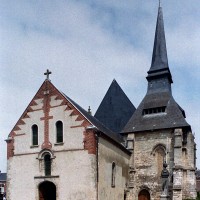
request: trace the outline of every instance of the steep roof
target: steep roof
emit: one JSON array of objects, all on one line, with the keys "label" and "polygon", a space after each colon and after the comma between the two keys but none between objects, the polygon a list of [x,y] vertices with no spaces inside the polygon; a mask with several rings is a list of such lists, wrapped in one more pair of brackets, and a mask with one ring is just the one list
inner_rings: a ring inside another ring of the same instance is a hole
[{"label": "steep roof", "polygon": [[190,125],[186,122],[185,117],[185,113],[183,109],[177,104],[172,95],[171,89],[172,79],[170,71],[168,65],[167,53],[165,37],[164,26],[162,9],[159,5],[157,22],[155,35],[153,52],[152,59],[152,63],[147,77],[148,85],[147,93],[146,95],[123,130],[124,133],[145,131],[150,130],[162,129],[184,127],[190,127]]},{"label": "steep roof", "polygon": [[158,12],[155,35],[153,52],[152,57],[152,61],[150,69],[148,72],[148,74],[147,79],[151,79],[152,77],[157,76],[167,75],[171,83],[172,81],[172,79],[170,71],[168,65],[168,61],[166,43],[165,37],[164,24],[162,8],[159,5]]},{"label": "steep roof", "polygon": [[107,127],[114,132],[118,132],[119,133],[124,127],[134,112],[135,111],[135,107],[134,106],[128,98],[117,82],[116,80],[113,80],[106,94],[103,99],[94,116],[102,123]]},{"label": "steep roof", "polygon": [[7,177],[7,173],[0,173],[0,181],[6,181]]},{"label": "steep roof", "polygon": [[196,178],[200,179],[200,170],[197,170],[196,173]]},{"label": "steep roof", "polygon": [[[77,120],[81,121],[85,121],[89,122],[87,124],[93,125],[97,129],[103,133],[101,134],[103,134],[112,140],[116,142],[122,146],[123,140],[122,136],[113,132],[106,127],[99,121],[94,117],[92,116],[79,105],[74,101],[66,95],[58,90],[51,82],[49,79],[46,79],[41,86],[30,103],[29,104],[20,118],[17,122],[9,135],[10,136],[15,135],[15,131],[20,130],[20,124],[24,124],[23,119],[29,117],[29,112],[32,112],[33,110],[32,108],[37,105],[37,100],[43,98],[44,96],[48,91],[48,95],[53,96],[58,100],[61,100],[59,105],[68,105],[68,106],[71,110],[75,110],[78,111],[74,113],[74,115],[77,115],[77,112],[80,117],[80,119],[78,116]],[[73,111],[72,114],[73,115]]]},{"label": "steep roof", "polygon": [[[149,130],[165,129],[170,128],[186,127],[190,127],[190,126],[186,121],[184,116],[184,112],[181,108],[175,101],[173,97],[168,93],[163,92],[158,95],[157,93],[153,94],[146,95],[125,127],[123,131],[124,132],[137,132]],[[145,109],[154,108],[160,108],[162,107],[167,107],[165,108],[165,112],[161,113],[150,114],[144,115],[144,113],[143,113]]]},{"label": "steep roof", "polygon": [[94,117],[89,113],[85,110],[79,105],[74,101],[68,97],[68,96],[63,93],[62,93],[68,101],[74,105],[76,109],[78,109],[80,113],[100,131],[110,138],[119,143],[119,144],[123,143],[123,139],[120,135],[113,132],[102,124],[99,120]]}]

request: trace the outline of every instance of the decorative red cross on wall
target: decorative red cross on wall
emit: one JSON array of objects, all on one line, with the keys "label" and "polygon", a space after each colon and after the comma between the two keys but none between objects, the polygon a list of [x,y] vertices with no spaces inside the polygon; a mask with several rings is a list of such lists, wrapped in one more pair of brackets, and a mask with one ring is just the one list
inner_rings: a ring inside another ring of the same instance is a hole
[{"label": "decorative red cross on wall", "polygon": [[[50,111],[50,106],[51,108],[50,101],[51,91],[50,91],[51,89],[49,87],[50,82],[48,81],[45,82],[44,92],[43,90],[44,94],[44,99],[43,103],[44,103],[43,107],[44,117],[39,118],[42,120],[44,120],[44,143],[42,144],[42,148],[51,149],[52,145],[49,140],[49,120],[53,118],[54,117],[49,115]],[[50,73],[48,69],[47,72],[45,75],[47,75],[47,79],[45,80],[48,80],[49,77],[48,76],[51,72]]]}]

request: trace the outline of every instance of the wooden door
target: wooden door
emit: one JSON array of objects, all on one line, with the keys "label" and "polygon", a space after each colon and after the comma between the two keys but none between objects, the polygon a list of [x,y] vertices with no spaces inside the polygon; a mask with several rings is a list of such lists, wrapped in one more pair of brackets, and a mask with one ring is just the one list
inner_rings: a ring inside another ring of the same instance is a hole
[{"label": "wooden door", "polygon": [[39,187],[39,200],[56,200],[56,189],[55,185],[51,182],[46,181],[42,183],[41,183]]},{"label": "wooden door", "polygon": [[140,192],[138,196],[138,200],[150,200],[150,195],[148,191],[147,190],[144,190],[140,191]]}]

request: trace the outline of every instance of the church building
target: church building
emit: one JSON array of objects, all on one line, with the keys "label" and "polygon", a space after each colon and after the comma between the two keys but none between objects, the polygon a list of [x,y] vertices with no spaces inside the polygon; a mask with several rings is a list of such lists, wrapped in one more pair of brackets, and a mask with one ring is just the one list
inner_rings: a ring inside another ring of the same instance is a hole
[{"label": "church building", "polygon": [[9,134],[7,140],[7,200],[129,200],[168,200],[196,199],[196,179],[195,175],[196,165],[196,147],[190,124],[185,120],[186,116],[184,111],[173,98],[171,86],[173,82],[168,62],[162,8],[159,6],[151,66],[146,77],[148,83],[146,95],[136,109],[117,82],[114,79],[94,116],[90,112],[85,110],[73,100],[55,87],[48,76],[52,73],[47,69],[45,80]]}]

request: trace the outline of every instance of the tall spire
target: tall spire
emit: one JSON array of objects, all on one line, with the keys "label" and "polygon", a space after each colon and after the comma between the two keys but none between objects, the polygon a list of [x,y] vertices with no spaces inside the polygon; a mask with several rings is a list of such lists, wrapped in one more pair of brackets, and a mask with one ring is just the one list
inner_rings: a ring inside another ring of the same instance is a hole
[{"label": "tall spire", "polygon": [[124,133],[143,132],[157,130],[167,129],[171,128],[188,127],[190,130],[190,125],[186,122],[184,112],[181,108],[175,101],[172,95],[171,87],[172,79],[169,67],[168,66],[167,52],[166,45],[164,28],[163,15],[161,6],[159,4],[155,37],[153,53],[152,58],[152,63],[147,77],[148,85],[147,92],[144,98],[124,128],[122,132]]},{"label": "tall spire", "polygon": [[171,83],[172,83],[172,80],[170,71],[168,65],[167,51],[166,44],[164,26],[163,15],[162,8],[159,0],[159,5],[158,12],[156,28],[155,35],[153,52],[152,59],[152,61],[150,69],[148,72],[149,76],[148,74],[147,80],[148,79],[151,77],[152,77],[165,74],[167,75]]}]

